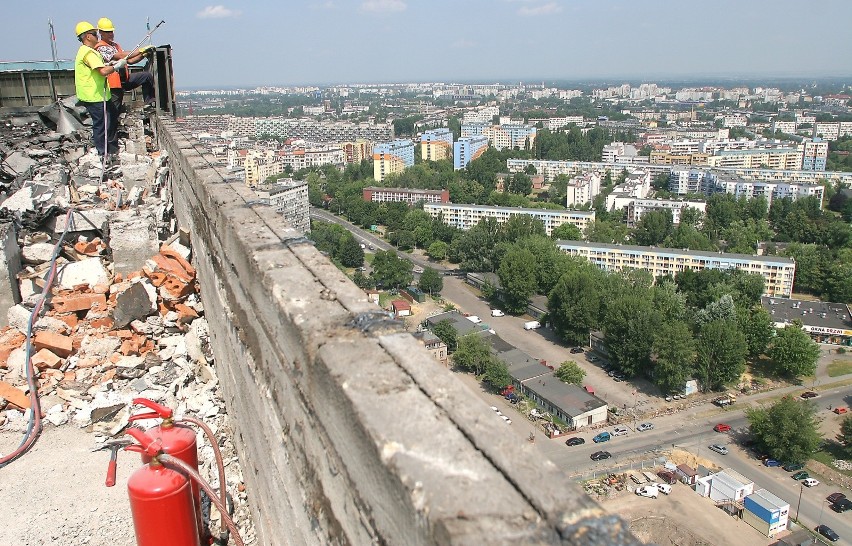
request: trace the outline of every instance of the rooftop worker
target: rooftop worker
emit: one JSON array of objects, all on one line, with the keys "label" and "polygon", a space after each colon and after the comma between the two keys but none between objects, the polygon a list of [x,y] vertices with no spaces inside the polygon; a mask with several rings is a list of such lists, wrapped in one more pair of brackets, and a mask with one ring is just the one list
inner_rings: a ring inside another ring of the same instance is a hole
[{"label": "rooftop worker", "polygon": [[[119,112],[123,101],[123,93],[141,86],[145,105],[153,104],[155,99],[152,74],[148,71],[138,71],[130,74],[128,67],[124,67],[116,73],[108,77],[109,86],[111,91],[112,100]],[[123,50],[119,44],[114,41],[114,25],[110,19],[104,17],[98,20],[98,29],[100,36],[96,48],[101,54],[106,63],[123,59],[129,64],[135,64],[141,61],[149,52],[153,53],[154,48],[150,46],[143,47],[131,55]]]},{"label": "rooftop worker", "polygon": [[117,122],[117,112],[112,102],[109,88],[106,83],[106,77],[125,67],[127,60],[121,60],[111,66],[105,65],[102,57],[94,48],[98,41],[96,28],[90,23],[83,21],[76,25],[76,35],[81,44],[75,59],[75,83],[77,98],[86,108],[92,120],[94,145],[101,157],[102,164],[106,165],[109,154],[118,154],[118,145],[116,132]]}]

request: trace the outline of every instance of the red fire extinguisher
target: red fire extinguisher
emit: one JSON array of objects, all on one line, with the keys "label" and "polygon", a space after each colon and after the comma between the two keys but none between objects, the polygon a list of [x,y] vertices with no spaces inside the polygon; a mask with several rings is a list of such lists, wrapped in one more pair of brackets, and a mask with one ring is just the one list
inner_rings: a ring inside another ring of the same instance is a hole
[{"label": "red fire extinguisher", "polygon": [[[198,468],[198,455],[195,431],[188,426],[175,422],[172,409],[145,398],[135,398],[132,403],[142,405],[153,411],[130,416],[129,421],[136,421],[144,419],[161,418],[161,423],[146,432],[150,437],[158,441],[164,452],[185,462],[197,472]],[[203,531],[200,496],[198,483],[192,482],[191,486],[196,512],[196,525],[199,531]],[[153,456],[142,453],[142,459],[144,463],[149,463]]]},{"label": "red fire extinguisher", "polygon": [[128,480],[128,489],[137,543],[137,546],[200,546],[200,541],[196,518],[196,511],[190,481],[182,473],[163,466],[157,456],[164,454],[161,443],[140,429],[130,427],[126,432],[139,442],[124,449],[141,453],[150,462],[134,472]]}]

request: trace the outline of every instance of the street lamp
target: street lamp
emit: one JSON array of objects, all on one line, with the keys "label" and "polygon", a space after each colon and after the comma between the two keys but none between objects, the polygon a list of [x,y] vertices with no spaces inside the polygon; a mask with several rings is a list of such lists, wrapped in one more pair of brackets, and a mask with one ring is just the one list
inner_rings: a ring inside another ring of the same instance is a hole
[{"label": "street lamp", "polygon": [[800,482],[800,493],[797,506],[796,515],[796,521],[798,521],[799,517],[799,512],[801,501],[804,486],[802,482]]},{"label": "street lamp", "polygon": [[827,500],[823,500],[822,504],[819,518],[818,525],[821,525],[821,522],[824,509],[825,506],[828,501]]}]

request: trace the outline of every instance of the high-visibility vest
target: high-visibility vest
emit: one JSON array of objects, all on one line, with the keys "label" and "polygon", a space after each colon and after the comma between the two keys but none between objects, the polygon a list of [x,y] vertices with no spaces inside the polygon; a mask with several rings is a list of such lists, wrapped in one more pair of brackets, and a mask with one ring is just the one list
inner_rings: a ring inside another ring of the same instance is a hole
[{"label": "high-visibility vest", "polygon": [[[101,40],[96,44],[95,49],[103,56],[105,64],[111,62],[116,53],[124,52],[119,44],[115,42],[110,43],[103,40]],[[122,87],[122,78],[125,82],[129,77],[129,70],[127,66],[123,70],[123,75],[118,72],[115,72],[107,76],[108,84],[111,89],[118,89]]]}]

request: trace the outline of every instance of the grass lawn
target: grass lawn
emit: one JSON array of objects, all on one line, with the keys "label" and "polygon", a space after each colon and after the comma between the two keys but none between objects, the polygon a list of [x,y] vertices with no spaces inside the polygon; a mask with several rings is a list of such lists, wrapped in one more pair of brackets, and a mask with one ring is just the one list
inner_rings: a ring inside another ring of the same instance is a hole
[{"label": "grass lawn", "polygon": [[839,459],[847,460],[848,455],[840,444],[836,441],[826,440],[819,451],[812,456],[813,459],[822,463],[840,473],[847,476],[852,476],[852,470],[844,470],[837,468],[832,465],[832,461]]},{"label": "grass lawn", "polygon": [[836,377],[849,374],[852,374],[852,361],[848,360],[843,360],[837,359],[830,363],[827,368],[827,373],[829,377]]}]

